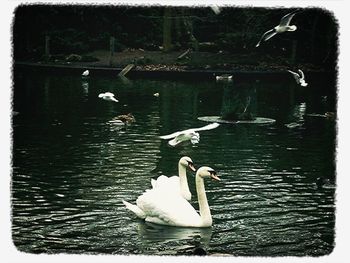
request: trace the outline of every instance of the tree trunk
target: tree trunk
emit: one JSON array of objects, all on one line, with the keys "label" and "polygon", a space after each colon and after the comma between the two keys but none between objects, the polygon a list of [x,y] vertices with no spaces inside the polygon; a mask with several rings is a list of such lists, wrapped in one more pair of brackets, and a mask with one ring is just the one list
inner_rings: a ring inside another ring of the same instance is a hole
[{"label": "tree trunk", "polygon": [[113,63],[113,59],[115,47],[115,39],[114,37],[110,37],[110,54],[109,65],[111,66]]},{"label": "tree trunk", "polygon": [[45,52],[44,57],[46,61],[48,61],[50,57],[50,37],[47,33],[45,36]]},{"label": "tree trunk", "polygon": [[167,52],[171,50],[172,46],[172,42],[171,29],[172,25],[171,16],[171,11],[170,7],[165,7],[164,11],[163,24],[163,47],[165,52]]}]

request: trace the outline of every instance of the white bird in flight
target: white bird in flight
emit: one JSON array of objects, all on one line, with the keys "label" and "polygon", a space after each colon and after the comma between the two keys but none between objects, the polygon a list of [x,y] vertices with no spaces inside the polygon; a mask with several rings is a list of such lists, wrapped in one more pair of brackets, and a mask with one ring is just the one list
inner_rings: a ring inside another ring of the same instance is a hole
[{"label": "white bird in flight", "polygon": [[290,70],[287,71],[290,72],[293,76],[297,84],[303,87],[305,87],[309,84],[305,82],[305,76],[302,70],[298,69],[298,73],[296,72],[294,72]]},{"label": "white bird in flight", "polygon": [[215,5],[210,5],[210,7],[215,14],[217,15],[221,13],[221,10],[219,6]]},{"label": "white bird in flight", "polygon": [[102,93],[98,95],[98,97],[104,100],[109,101],[119,102],[114,96],[114,94],[110,92],[104,92],[106,93]]},{"label": "white bird in flight", "polygon": [[298,28],[294,25],[289,25],[293,17],[299,10],[296,10],[292,12],[282,17],[282,18],[280,21],[279,25],[278,25],[272,29],[265,32],[262,36],[259,41],[256,45],[256,47],[259,47],[261,42],[262,41],[266,41],[268,40],[277,34],[282,33],[288,31],[294,31]]},{"label": "white bird in flight", "polygon": [[85,77],[89,76],[89,70],[85,70],[82,74],[83,77]]},{"label": "white bird in flight", "polygon": [[161,139],[173,139],[168,142],[169,145],[174,146],[178,145],[180,143],[187,141],[191,141],[192,144],[200,143],[199,142],[200,137],[198,131],[210,130],[218,127],[220,125],[217,123],[212,123],[205,126],[198,128],[193,128],[181,131],[178,131],[168,135],[160,136]]}]

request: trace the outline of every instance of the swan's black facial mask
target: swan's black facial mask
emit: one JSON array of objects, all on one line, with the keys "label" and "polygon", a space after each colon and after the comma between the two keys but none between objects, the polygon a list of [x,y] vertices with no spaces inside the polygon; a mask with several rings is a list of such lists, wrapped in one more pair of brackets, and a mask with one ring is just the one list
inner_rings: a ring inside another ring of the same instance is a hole
[{"label": "swan's black facial mask", "polygon": [[210,177],[215,180],[220,181],[221,180],[217,175],[216,171],[214,170],[208,170],[209,174],[210,172]]}]

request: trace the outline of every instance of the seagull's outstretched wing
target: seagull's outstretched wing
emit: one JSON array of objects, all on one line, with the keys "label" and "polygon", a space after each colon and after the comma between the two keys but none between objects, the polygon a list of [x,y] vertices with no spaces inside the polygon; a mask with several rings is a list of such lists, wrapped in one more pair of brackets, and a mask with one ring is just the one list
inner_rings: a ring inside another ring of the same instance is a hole
[{"label": "seagull's outstretched wing", "polygon": [[108,96],[113,97],[116,95],[112,94],[114,93],[108,92],[103,93],[106,95],[104,96]]},{"label": "seagull's outstretched wing", "polygon": [[302,80],[303,79],[305,78],[303,71],[300,69],[298,69],[298,71]]},{"label": "seagull's outstretched wing", "polygon": [[291,73],[295,79],[295,80],[299,81],[300,77],[299,74],[290,70],[286,70]]},{"label": "seagull's outstretched wing", "polygon": [[294,11],[289,13],[282,17],[279,24],[281,26],[288,26],[290,23],[294,15],[300,11],[301,10],[296,10]]},{"label": "seagull's outstretched wing", "polygon": [[216,128],[221,124],[218,123],[213,123],[209,124],[205,126],[198,128],[190,129],[195,132],[206,130],[210,130]]},{"label": "seagull's outstretched wing", "polygon": [[262,36],[259,41],[256,45],[256,47],[259,47],[261,42],[263,41],[267,41],[268,40],[277,34],[275,29],[271,29],[271,30],[265,32]]},{"label": "seagull's outstretched wing", "polygon": [[160,136],[161,139],[171,139],[177,137],[182,138],[178,136],[191,134],[196,132],[206,130],[210,130],[218,127],[220,125],[217,123],[212,123],[205,126],[198,128],[194,128],[185,130],[172,133],[172,134]]},{"label": "seagull's outstretched wing", "polygon": [[161,139],[170,139],[175,138],[175,137],[180,135],[180,134],[184,132],[182,131],[177,131],[179,132],[175,132],[173,133],[168,135],[160,136]]},{"label": "seagull's outstretched wing", "polygon": [[186,141],[191,138],[191,134],[181,133],[180,134],[168,142],[168,144],[174,147],[180,143],[184,141]]}]

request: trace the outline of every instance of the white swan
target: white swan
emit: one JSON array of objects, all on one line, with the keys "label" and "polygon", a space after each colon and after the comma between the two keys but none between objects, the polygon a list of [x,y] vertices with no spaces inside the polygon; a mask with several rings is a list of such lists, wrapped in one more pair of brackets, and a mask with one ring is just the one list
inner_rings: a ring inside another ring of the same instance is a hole
[{"label": "white swan", "polygon": [[305,76],[302,70],[298,69],[298,73],[296,72],[294,72],[290,70],[287,71],[290,72],[293,76],[297,84],[303,87],[305,87],[309,84],[305,82]]},{"label": "white swan", "polygon": [[220,125],[217,123],[212,123],[205,126],[198,128],[194,128],[176,132],[173,133],[168,135],[160,136],[161,139],[173,139],[168,142],[169,145],[174,146],[175,146],[185,141],[191,141],[192,144],[198,143],[200,137],[198,131],[210,130],[218,127]]},{"label": "white swan", "polygon": [[89,70],[85,70],[82,74],[83,77],[85,77],[89,76]]},{"label": "white swan", "polygon": [[215,171],[209,167],[203,166],[196,171],[196,189],[198,198],[199,210],[199,215],[191,204],[178,194],[167,194],[162,191],[158,191],[157,189],[148,190],[136,199],[136,206],[123,200],[122,201],[126,207],[134,213],[140,218],[145,219],[145,221],[163,225],[167,225],[185,227],[208,227],[212,226],[212,218],[205,191],[204,180],[206,178],[211,178],[215,180],[220,180]]},{"label": "white swan", "polygon": [[259,41],[256,45],[256,47],[259,47],[261,42],[262,41],[266,41],[268,40],[277,34],[282,33],[288,31],[294,31],[298,28],[294,25],[289,25],[293,17],[299,10],[296,10],[292,12],[282,17],[282,18],[280,21],[279,25],[278,25],[272,29],[265,32],[262,36]]},{"label": "white swan", "polygon": [[187,167],[191,169],[193,171],[197,171],[194,167],[192,159],[190,157],[184,156],[179,160],[178,165],[178,176],[173,176],[169,177],[162,175],[157,178],[157,180],[151,179],[152,188],[157,189],[161,188],[166,191],[173,192],[179,194],[188,201],[191,200],[191,193],[189,189],[187,178],[186,169]]},{"label": "white swan", "polygon": [[114,97],[115,95],[113,93],[109,92],[104,92],[106,93],[102,93],[98,95],[98,97],[107,101],[109,101],[120,102]]}]

